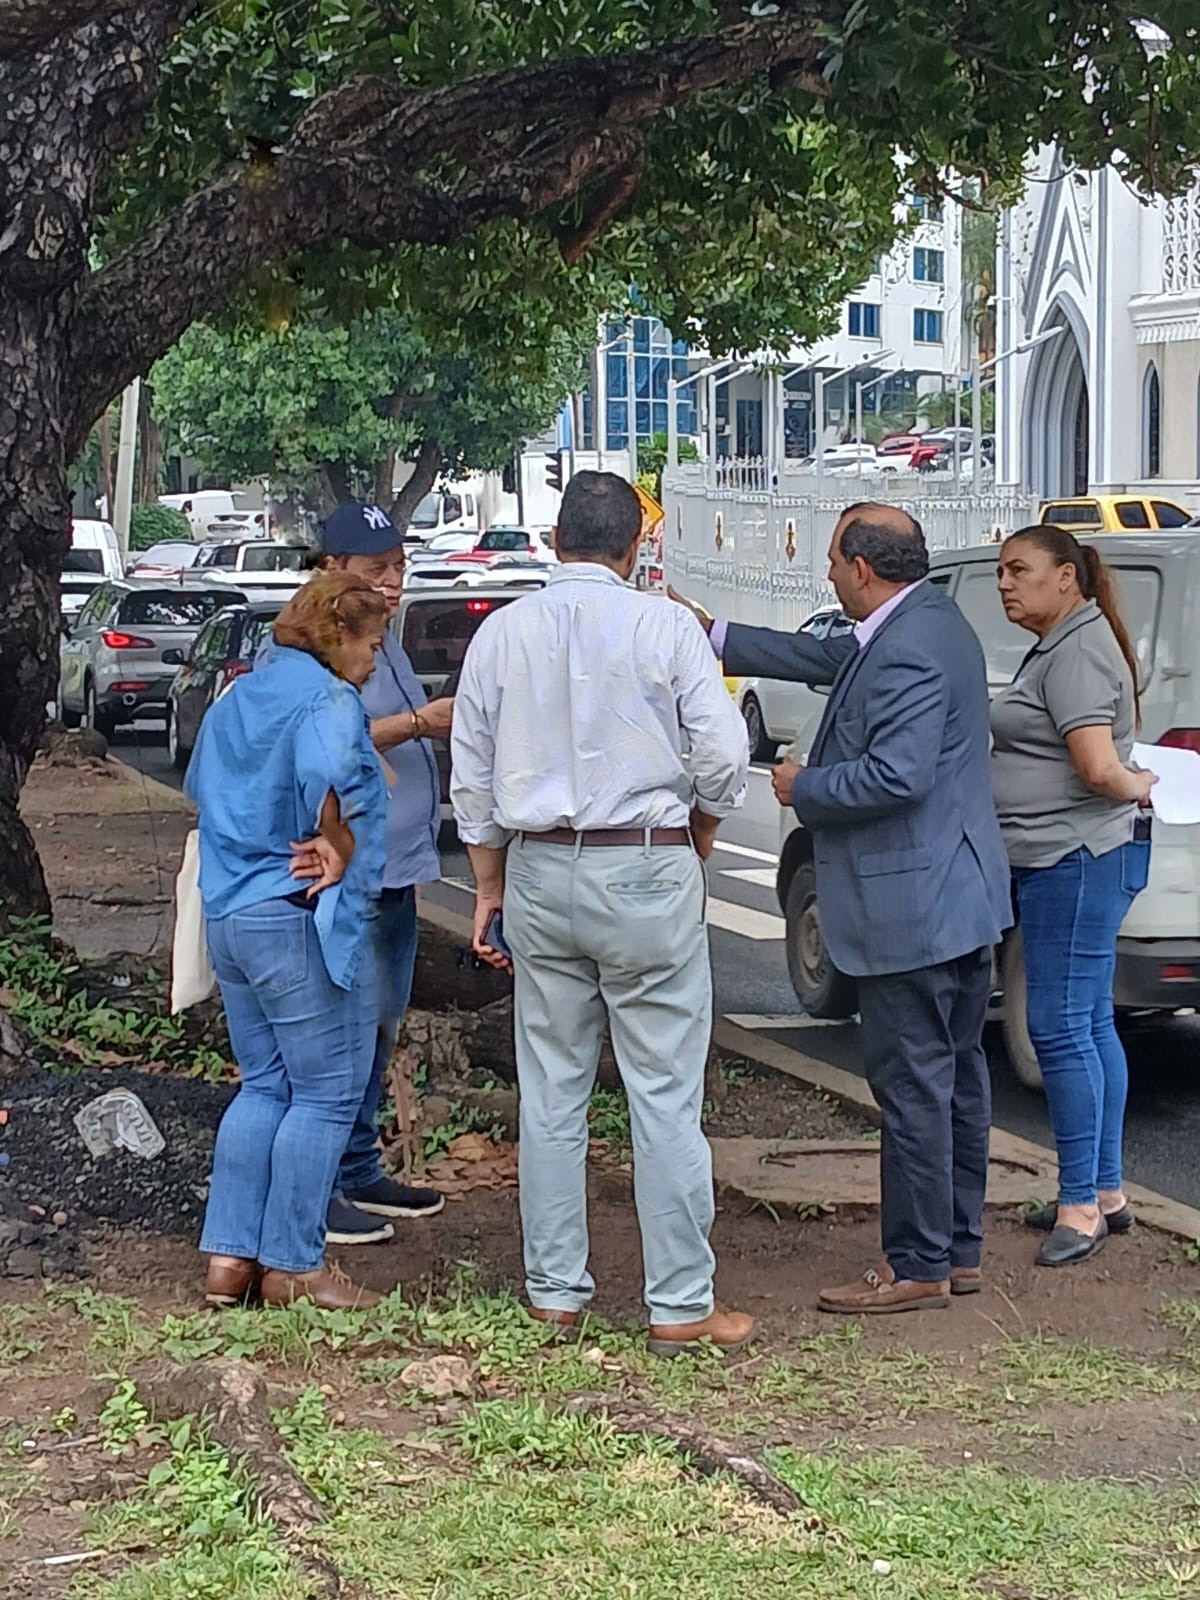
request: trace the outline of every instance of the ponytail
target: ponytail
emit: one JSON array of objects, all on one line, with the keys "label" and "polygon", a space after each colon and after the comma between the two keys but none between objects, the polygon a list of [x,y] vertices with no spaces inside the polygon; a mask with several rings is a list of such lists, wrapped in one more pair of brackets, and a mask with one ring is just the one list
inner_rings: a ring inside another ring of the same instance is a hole
[{"label": "ponytail", "polygon": [[1039,524],[1017,530],[1010,538],[1025,540],[1048,554],[1056,566],[1070,565],[1074,567],[1079,590],[1084,599],[1095,602],[1108,623],[1131,675],[1133,690],[1136,726],[1140,727],[1141,721],[1138,661],[1128,632],[1118,608],[1111,570],[1103,561],[1095,546],[1082,544],[1069,530],[1049,524]]}]

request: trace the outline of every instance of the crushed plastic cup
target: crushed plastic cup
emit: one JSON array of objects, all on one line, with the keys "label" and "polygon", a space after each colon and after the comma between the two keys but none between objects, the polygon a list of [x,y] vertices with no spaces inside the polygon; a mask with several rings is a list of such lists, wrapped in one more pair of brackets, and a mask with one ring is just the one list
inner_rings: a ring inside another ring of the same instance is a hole
[{"label": "crushed plastic cup", "polygon": [[165,1147],[165,1140],[140,1098],[128,1089],[118,1088],[104,1093],[81,1108],[74,1117],[75,1125],[90,1154],[97,1160],[117,1150],[126,1150],[144,1159],[151,1159],[159,1155]]}]

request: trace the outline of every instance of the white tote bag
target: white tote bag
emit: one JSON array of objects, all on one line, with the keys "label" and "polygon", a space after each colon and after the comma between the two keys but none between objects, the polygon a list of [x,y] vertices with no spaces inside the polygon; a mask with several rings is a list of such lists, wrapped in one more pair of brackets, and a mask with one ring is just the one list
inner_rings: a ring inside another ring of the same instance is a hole
[{"label": "white tote bag", "polygon": [[215,986],[216,976],[208,953],[205,917],[199,883],[200,858],[198,830],[192,829],[186,837],[182,866],[176,881],[175,904],[176,909],[172,961],[170,1010],[174,1015],[208,998]]}]

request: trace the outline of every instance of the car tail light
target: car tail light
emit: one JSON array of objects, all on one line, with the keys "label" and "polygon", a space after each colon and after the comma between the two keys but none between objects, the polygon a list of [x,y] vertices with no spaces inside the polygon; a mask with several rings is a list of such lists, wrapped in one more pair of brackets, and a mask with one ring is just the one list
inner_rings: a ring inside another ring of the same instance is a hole
[{"label": "car tail light", "polygon": [[149,683],[145,681],[122,681],[113,683],[110,687],[113,692],[128,693],[137,692],[149,688]]},{"label": "car tail light", "polygon": [[118,650],[139,648],[146,649],[154,648],[153,641],[145,638],[117,630],[104,630],[101,634],[102,641],[110,649]]},{"label": "car tail light", "polygon": [[466,609],[469,614],[482,614],[491,610],[491,601],[483,599],[471,599],[466,602]]},{"label": "car tail light", "polygon": [[241,660],[230,660],[225,663],[222,670],[223,688],[238,677],[252,671],[252,664]]},{"label": "car tail light", "polygon": [[1160,972],[1160,978],[1164,981],[1170,981],[1189,980],[1194,978],[1196,974],[1195,967],[1191,965],[1181,964],[1162,965]]},{"label": "car tail light", "polygon": [[1200,728],[1177,728],[1166,732],[1158,742],[1161,745],[1200,753]]}]

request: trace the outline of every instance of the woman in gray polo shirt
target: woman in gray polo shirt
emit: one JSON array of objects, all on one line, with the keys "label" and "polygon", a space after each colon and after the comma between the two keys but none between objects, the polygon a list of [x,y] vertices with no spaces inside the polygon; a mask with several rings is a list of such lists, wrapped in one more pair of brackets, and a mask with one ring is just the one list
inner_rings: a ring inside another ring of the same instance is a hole
[{"label": "woman in gray polo shirt", "polygon": [[1128,1068],[1114,1024],[1112,995],[1117,933],[1136,894],[1146,885],[1149,861],[1148,803],[1154,776],[1128,766],[1138,714],[1137,663],[1099,553],[1059,527],[1040,525],[1018,531],[1000,548],[999,593],[1008,619],[1038,636],[1013,681],[992,703],[994,797],[1010,860],[1024,947],[1029,1031],[1041,1066],[1059,1156],[1059,1202],[1029,1220],[1051,1230],[1038,1255],[1039,1265],[1058,1266],[1085,1259],[1101,1247],[1109,1231],[1126,1231],[1133,1218],[1122,1191],[1121,1157]]}]

